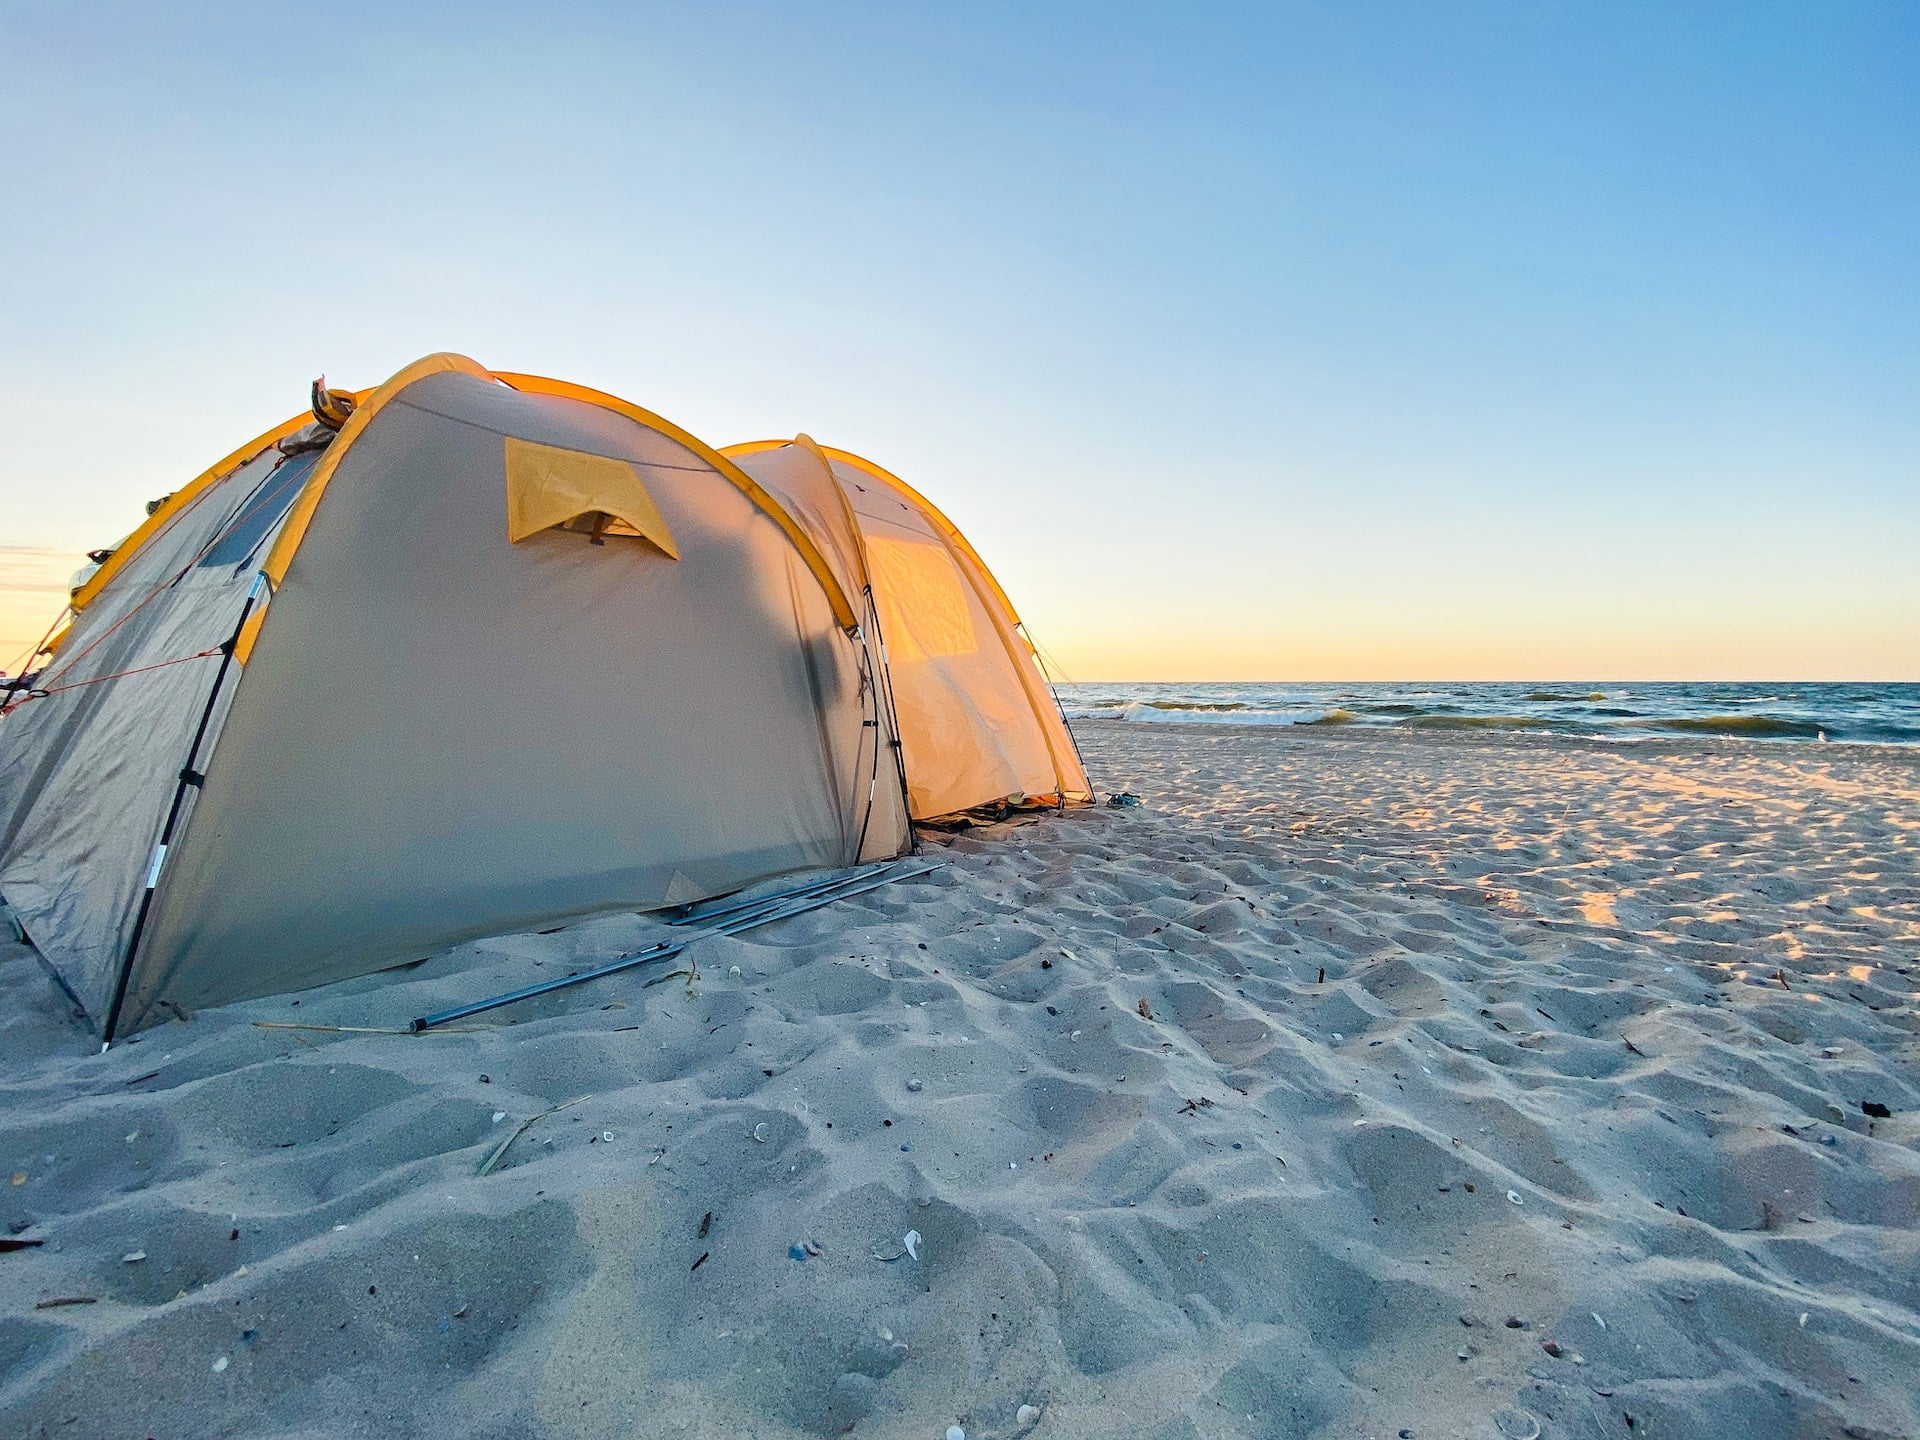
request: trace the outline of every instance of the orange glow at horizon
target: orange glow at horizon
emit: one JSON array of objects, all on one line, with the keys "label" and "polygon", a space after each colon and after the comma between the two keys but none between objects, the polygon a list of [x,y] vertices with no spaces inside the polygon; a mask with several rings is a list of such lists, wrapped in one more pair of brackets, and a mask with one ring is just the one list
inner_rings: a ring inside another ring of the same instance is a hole
[{"label": "orange glow at horizon", "polygon": [[10,674],[62,613],[71,574],[87,563],[84,555],[48,547],[0,546],[0,667],[7,667]]},{"label": "orange glow at horizon", "polygon": [[[1707,617],[1679,618],[1664,628],[1623,617],[1609,624],[1555,623],[1554,617],[1537,617],[1492,633],[1462,607],[1439,607],[1419,620],[1382,616],[1369,623],[1302,616],[1295,625],[1226,627],[1198,613],[1186,627],[1163,624],[1116,631],[1068,623],[1047,624],[1044,612],[1029,626],[1056,678],[1080,682],[1125,682],[1652,681],[1920,681],[1920,622],[1868,634],[1815,623],[1723,628]],[[1446,608],[1455,608],[1455,624],[1447,624]]]}]

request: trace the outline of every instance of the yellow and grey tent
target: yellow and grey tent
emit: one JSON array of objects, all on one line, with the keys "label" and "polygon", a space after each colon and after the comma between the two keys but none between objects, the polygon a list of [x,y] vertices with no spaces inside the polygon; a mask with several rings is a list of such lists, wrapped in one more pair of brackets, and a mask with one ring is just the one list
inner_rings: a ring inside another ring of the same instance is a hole
[{"label": "yellow and grey tent", "polygon": [[1011,605],[964,538],[928,502],[877,466],[805,439],[716,450],[652,413],[597,391],[436,354],[367,392],[316,391],[314,409],[256,439],[174,494],[87,579],[54,654],[0,725],[0,892],[42,955],[108,1038],[200,1006],[302,988],[403,963],[465,939],[597,911],[681,906],[780,874],[894,856],[912,846],[911,822],[1005,800],[1070,803],[1091,798],[1087,780]]}]

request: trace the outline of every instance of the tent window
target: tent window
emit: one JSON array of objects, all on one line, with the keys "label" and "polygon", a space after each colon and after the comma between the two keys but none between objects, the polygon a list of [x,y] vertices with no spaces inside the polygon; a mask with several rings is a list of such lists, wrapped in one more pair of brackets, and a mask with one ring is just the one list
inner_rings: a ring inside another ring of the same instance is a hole
[{"label": "tent window", "polygon": [[868,548],[877,593],[882,599],[888,647],[902,661],[975,653],[979,646],[964,581],[948,552],[938,544],[905,540],[869,533]]},{"label": "tent window", "polygon": [[200,568],[234,567],[248,563],[285,517],[317,460],[319,451],[289,457],[281,461],[229,521],[224,531],[199,562]]},{"label": "tent window", "polygon": [[583,532],[598,538],[614,535],[644,538],[674,560],[680,556],[669,529],[634,465],[627,461],[508,437],[504,440],[508,539],[515,544],[545,530],[560,529]]}]

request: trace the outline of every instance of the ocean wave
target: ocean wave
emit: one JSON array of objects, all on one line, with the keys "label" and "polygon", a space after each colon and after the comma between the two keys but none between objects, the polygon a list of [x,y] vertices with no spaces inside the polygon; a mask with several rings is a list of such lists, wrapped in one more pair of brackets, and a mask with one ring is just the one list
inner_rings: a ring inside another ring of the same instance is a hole
[{"label": "ocean wave", "polygon": [[1453,715],[1426,714],[1395,721],[1397,727],[1421,729],[1518,729],[1523,728],[1546,729],[1553,728],[1552,722],[1540,717],[1501,715]]},{"label": "ocean wave", "polygon": [[1820,724],[1774,716],[1745,714],[1696,716],[1637,721],[1638,726],[1679,734],[1705,734],[1749,738],[1815,738],[1829,728]]},{"label": "ocean wave", "polygon": [[1857,731],[1844,736],[1823,732],[1830,742],[1844,744],[1913,746],[1920,743],[1920,728],[1888,724],[1864,725]]},{"label": "ocean wave", "polygon": [[[1236,706],[1192,706],[1174,707],[1143,702],[1132,702],[1118,708],[1085,715],[1069,712],[1069,718],[1110,718],[1139,723],[1214,724],[1252,725],[1341,724],[1359,718],[1338,709],[1285,712],[1258,710]],[[1328,718],[1337,715],[1346,716],[1344,720]]]},{"label": "ocean wave", "polygon": [[1590,690],[1571,682],[1477,683],[1440,686],[1228,682],[1186,685],[1109,682],[1062,686],[1062,699],[1072,720],[1271,726],[1341,726],[1462,732],[1486,735],[1553,733],[1624,744],[1689,736],[1774,744],[1844,743],[1912,746],[1920,742],[1920,685],[1792,685],[1777,681],[1743,686],[1727,682],[1594,685]]}]

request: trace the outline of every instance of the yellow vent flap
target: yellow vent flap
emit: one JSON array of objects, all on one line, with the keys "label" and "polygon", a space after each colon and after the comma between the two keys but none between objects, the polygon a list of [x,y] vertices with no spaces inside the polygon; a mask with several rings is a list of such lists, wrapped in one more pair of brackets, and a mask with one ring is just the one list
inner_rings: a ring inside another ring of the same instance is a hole
[{"label": "yellow vent flap", "polygon": [[595,535],[636,535],[649,541],[672,559],[680,558],[669,528],[633,465],[623,460],[506,437],[505,444],[508,538],[516,544],[540,532],[590,516],[605,516],[607,521],[591,526]]}]

